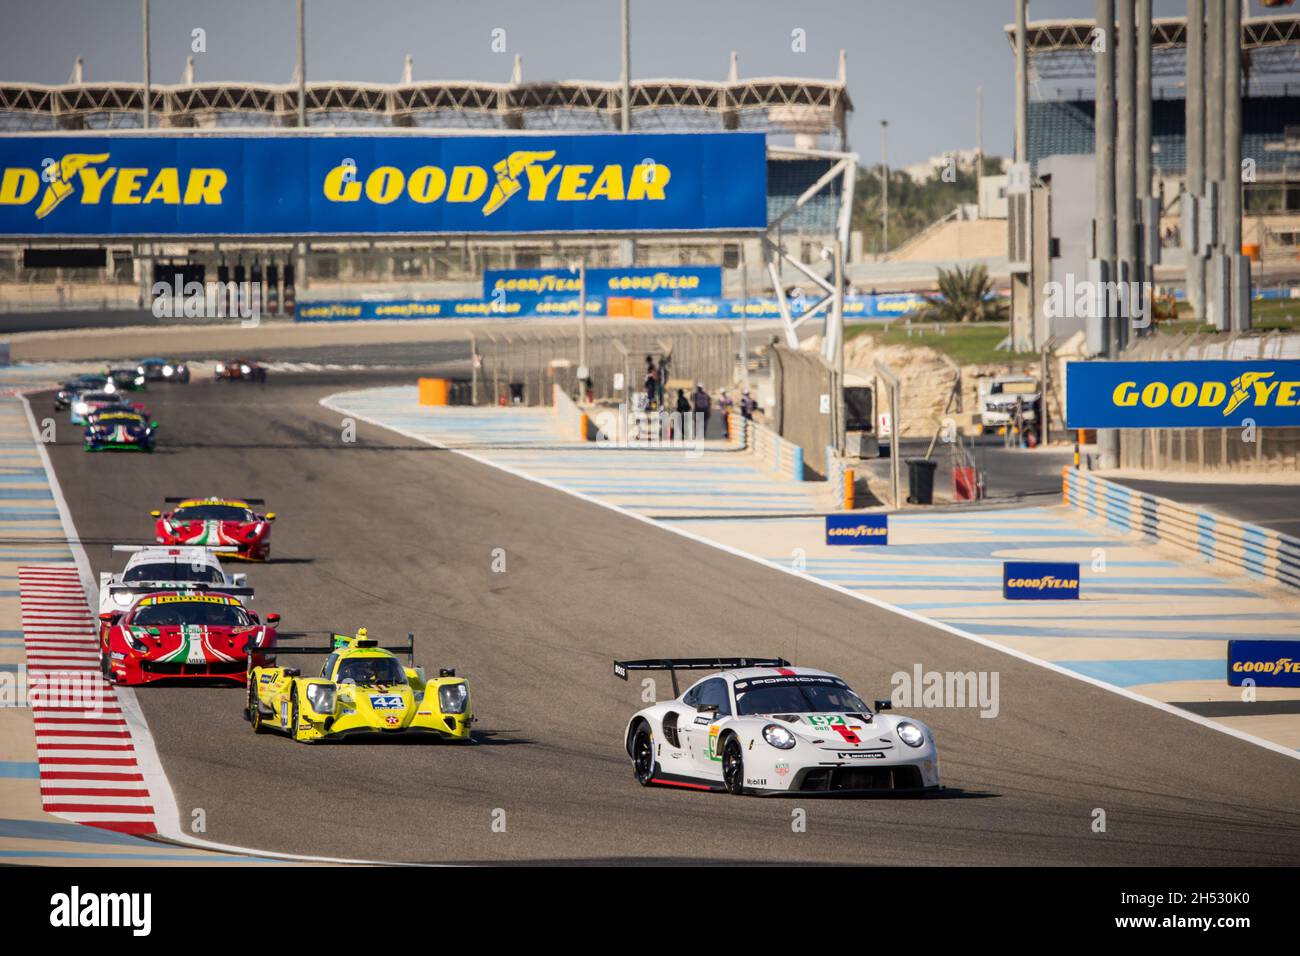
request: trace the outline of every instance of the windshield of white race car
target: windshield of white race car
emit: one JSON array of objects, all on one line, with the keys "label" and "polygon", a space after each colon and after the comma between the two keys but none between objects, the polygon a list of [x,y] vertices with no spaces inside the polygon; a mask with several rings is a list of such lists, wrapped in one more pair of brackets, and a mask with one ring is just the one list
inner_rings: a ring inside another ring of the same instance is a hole
[{"label": "windshield of white race car", "polygon": [[178,562],[138,563],[123,574],[123,583],[165,581],[219,584],[224,583],[224,575],[219,569],[208,566]]},{"label": "windshield of white race car", "polygon": [[806,675],[795,677],[752,678],[738,681],[734,685],[738,715],[802,713],[870,713],[863,701],[845,684],[837,678]]}]

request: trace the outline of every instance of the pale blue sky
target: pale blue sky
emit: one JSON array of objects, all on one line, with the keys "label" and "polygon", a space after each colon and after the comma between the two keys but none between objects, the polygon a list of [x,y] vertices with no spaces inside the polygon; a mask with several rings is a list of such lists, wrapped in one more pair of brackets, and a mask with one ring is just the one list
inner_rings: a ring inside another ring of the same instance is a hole
[{"label": "pale blue sky", "polygon": [[[840,48],[848,50],[850,94],[856,106],[849,139],[869,163],[879,154],[879,119],[890,120],[890,164],[902,165],[975,143],[975,89],[985,87],[985,151],[1006,154],[1012,139],[1013,58],[1001,28],[1014,16],[1009,0],[633,0],[633,77],[725,78],[730,50],[738,51],[741,75],[834,76]],[[404,54],[414,54],[416,79],[509,80],[514,52],[523,55],[525,79],[617,79],[619,71],[619,0],[308,0],[308,78],[392,82],[399,79]],[[89,79],[137,80],[140,75],[140,0],[0,0],[0,80],[65,83],[76,55],[84,56]],[[295,62],[295,0],[152,0],[152,57],[155,82],[179,82],[194,27],[207,30],[207,52],[195,57],[199,78],[286,83]],[[1092,16],[1093,0],[1030,0],[1031,19]],[[1185,13],[1186,0],[1154,0],[1157,17]],[[506,54],[491,52],[492,30],[505,29]],[[791,51],[791,30],[806,31],[807,52]]]}]

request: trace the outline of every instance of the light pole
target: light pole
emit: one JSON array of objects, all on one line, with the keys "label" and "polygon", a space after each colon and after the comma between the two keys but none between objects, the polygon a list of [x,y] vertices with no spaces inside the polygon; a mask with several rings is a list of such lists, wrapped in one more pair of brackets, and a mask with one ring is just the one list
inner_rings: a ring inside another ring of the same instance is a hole
[{"label": "light pole", "polygon": [[142,0],[143,74],[144,85],[143,94],[143,110],[142,125],[145,130],[149,129],[151,124],[151,72],[150,49],[150,15],[149,0]]},{"label": "light pole", "polygon": [[305,96],[305,13],[304,8],[306,0],[297,0],[298,49],[298,124],[300,128],[306,127],[307,123]]},{"label": "light pole", "polygon": [[[630,0],[621,0],[621,61],[622,65],[621,78],[620,128],[623,133],[629,133],[631,128],[630,109],[631,90],[630,85]],[[636,253],[636,244],[634,239],[625,239],[622,244],[622,255],[625,265],[630,267],[635,265]]]},{"label": "light pole", "polygon": [[883,119],[880,121],[881,131],[882,165],[882,256],[888,252],[889,246],[889,168],[887,152],[887,138],[888,120]]}]

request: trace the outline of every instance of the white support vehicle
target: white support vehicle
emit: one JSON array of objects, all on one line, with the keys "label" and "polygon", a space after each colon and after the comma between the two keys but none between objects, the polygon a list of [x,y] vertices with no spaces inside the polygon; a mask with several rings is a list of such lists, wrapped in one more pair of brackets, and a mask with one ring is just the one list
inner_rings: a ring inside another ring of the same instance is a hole
[{"label": "white support vehicle", "polygon": [[925,724],[910,718],[883,714],[891,702],[879,699],[871,709],[838,676],[816,669],[791,666],[783,659],[717,658],[615,661],[614,674],[625,681],[632,670],[670,671],[676,695],[678,670],[711,670],[719,673],[703,678],[673,700],[658,702],[634,714],[625,729],[624,744],[639,783],[743,794],[921,792],[940,788],[939,763],[933,734]]},{"label": "white support vehicle", "polygon": [[217,592],[234,596],[245,602],[253,598],[253,588],[247,585],[245,573],[227,574],[220,563],[218,555],[224,552],[236,552],[235,546],[207,547],[182,547],[115,545],[113,550],[132,553],[125,567],[120,573],[101,572],[99,584],[99,614],[125,611],[140,597],[153,592],[187,590]]},{"label": "white support vehicle", "polygon": [[1021,421],[1036,424],[1042,386],[1036,378],[1023,375],[1001,375],[980,382],[978,389],[982,425],[986,429],[1007,426],[1013,423],[1017,404],[1021,410]]}]

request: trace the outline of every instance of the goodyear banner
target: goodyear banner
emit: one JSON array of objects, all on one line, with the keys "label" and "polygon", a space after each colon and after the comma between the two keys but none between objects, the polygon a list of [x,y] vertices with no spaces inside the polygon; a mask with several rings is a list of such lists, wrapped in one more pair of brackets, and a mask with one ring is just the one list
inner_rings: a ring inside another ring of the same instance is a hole
[{"label": "goodyear banner", "polygon": [[1244,360],[1234,361],[1114,362],[1072,362],[1067,365],[1067,428],[1152,428],[1175,427],[1206,428],[1239,427],[1248,418],[1257,426],[1300,426],[1300,360]]},{"label": "goodyear banner", "polygon": [[1023,562],[1005,561],[1004,565],[1003,582],[1003,598],[1009,600],[1055,600],[1068,599],[1077,600],[1079,596],[1080,568],[1079,563],[1061,562]]},{"label": "goodyear banner", "polygon": [[884,546],[888,544],[888,514],[828,514],[825,518],[825,544],[830,545],[875,545]]},{"label": "goodyear banner", "polygon": [[352,235],[759,230],[767,227],[765,136],[751,133],[509,136],[358,135],[19,136],[0,138],[0,237]]},{"label": "goodyear banner", "polygon": [[[586,290],[588,296],[618,296],[640,298],[720,297],[722,293],[722,272],[720,266],[594,268],[586,270]],[[522,297],[577,297],[580,293],[579,273],[575,270],[515,269],[511,270],[487,270],[484,275],[484,297],[491,299]]]},{"label": "goodyear banner", "polygon": [[1242,687],[1245,680],[1252,680],[1257,687],[1300,687],[1300,641],[1262,640],[1230,640],[1228,644],[1227,663],[1228,685]]}]

